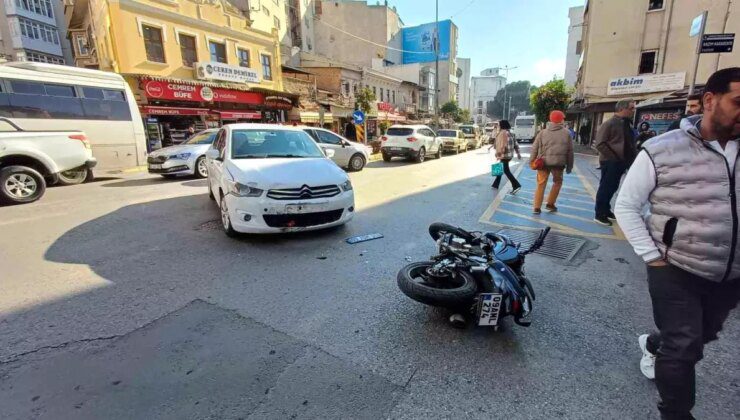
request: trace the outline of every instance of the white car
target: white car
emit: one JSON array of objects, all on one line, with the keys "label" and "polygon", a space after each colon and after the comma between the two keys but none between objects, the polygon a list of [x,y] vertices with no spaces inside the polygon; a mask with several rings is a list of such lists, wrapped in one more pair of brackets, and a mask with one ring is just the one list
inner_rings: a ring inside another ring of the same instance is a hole
[{"label": "white car", "polygon": [[438,158],[442,158],[442,142],[436,135],[432,129],[425,125],[394,125],[389,128],[384,136],[381,137],[382,144],[381,151],[384,161],[389,162],[392,157],[403,157],[408,159],[412,159],[420,163],[424,161],[427,155],[433,155]]},{"label": "white car", "polygon": [[321,229],[345,224],[352,219],[355,209],[353,188],[348,175],[330,159],[334,151],[328,149],[325,155],[313,139],[300,128],[261,124],[228,124],[220,129],[212,147],[206,152],[208,169],[208,195],[218,203],[224,230],[228,236],[234,236],[238,233],[273,233]]},{"label": "white car", "polygon": [[195,134],[184,142],[180,144],[163,148],[155,151],[149,154],[147,159],[148,169],[149,173],[161,175],[166,178],[173,177],[184,174],[202,178],[207,177],[207,167],[205,159],[205,153],[210,147],[219,129],[208,129]]},{"label": "white car", "polygon": [[325,129],[316,127],[302,127],[302,129],[310,135],[320,146],[323,150],[334,149],[334,155],[332,159],[336,164],[351,171],[361,171],[369,159],[372,149],[365,145],[350,141],[345,138]]},{"label": "white car", "polygon": [[81,183],[86,180],[97,161],[92,155],[91,146],[84,132],[80,131],[50,131],[44,130],[26,131],[7,118],[0,118],[2,129],[0,133],[0,204],[22,204],[34,202],[42,197],[46,189],[47,183],[52,184],[58,182],[65,185]]}]

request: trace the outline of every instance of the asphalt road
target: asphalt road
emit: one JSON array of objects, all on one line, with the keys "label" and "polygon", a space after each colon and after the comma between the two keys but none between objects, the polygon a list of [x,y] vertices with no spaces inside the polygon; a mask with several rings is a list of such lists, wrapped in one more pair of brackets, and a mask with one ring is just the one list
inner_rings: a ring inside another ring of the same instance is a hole
[{"label": "asphalt road", "polygon": [[[408,259],[425,260],[435,249],[425,230],[432,221],[443,221],[472,229],[496,229],[480,221],[494,200],[486,153],[482,149],[421,164],[376,162],[352,176],[357,199],[357,217],[346,227],[321,233],[229,239],[217,227],[218,210],[205,194],[205,181],[188,179],[170,181],[145,174],[126,174],[80,186],[50,188],[43,200],[31,205],[0,208],[0,418],[431,418],[594,419],[657,418],[655,385],[640,375],[637,336],[653,327],[643,265],[623,240],[588,237],[586,246],[571,263],[533,254],[526,264],[537,293],[535,323],[529,328],[513,326],[500,333],[481,328],[455,330],[447,324],[445,312],[410,301],[396,288],[395,275]],[[730,419],[740,416],[740,379],[737,352],[740,336],[740,316],[734,312],[718,342],[710,344],[698,369],[697,418]],[[346,237],[377,232],[385,238],[355,245],[345,244]],[[579,157],[579,169],[592,184],[593,162]]]}]

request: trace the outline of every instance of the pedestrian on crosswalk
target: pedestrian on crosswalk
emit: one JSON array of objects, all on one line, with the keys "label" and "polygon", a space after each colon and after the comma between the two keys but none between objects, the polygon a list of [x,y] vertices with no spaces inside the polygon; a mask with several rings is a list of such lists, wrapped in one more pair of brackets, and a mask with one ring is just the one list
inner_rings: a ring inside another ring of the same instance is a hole
[{"label": "pedestrian on crosswalk", "polygon": [[565,114],[561,111],[555,110],[550,113],[547,127],[539,132],[534,141],[530,156],[530,168],[541,158],[541,168],[534,168],[537,172],[537,187],[535,192],[533,214],[540,214],[545,191],[550,174],[552,174],[553,182],[545,208],[548,212],[554,212],[558,210],[555,204],[562,186],[564,169],[568,174],[572,171],[574,160],[573,141],[564,124]]},{"label": "pedestrian on crosswalk", "polygon": [[[516,153],[517,159],[521,160],[521,156],[518,144],[515,138],[510,133],[511,126],[507,120],[500,120],[499,123],[500,130],[496,137],[495,143],[488,149],[495,148],[495,156],[502,162],[504,173],[509,180],[512,186],[511,194],[515,194],[521,189],[521,185],[510,170],[510,162]],[[498,189],[503,175],[497,175],[493,181],[492,188]]]}]

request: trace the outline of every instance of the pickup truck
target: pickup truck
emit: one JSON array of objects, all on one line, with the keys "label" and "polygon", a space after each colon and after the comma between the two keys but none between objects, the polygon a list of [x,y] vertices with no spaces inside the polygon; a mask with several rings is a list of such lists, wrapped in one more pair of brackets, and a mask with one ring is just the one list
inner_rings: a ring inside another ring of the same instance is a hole
[{"label": "pickup truck", "polygon": [[80,131],[38,131],[24,130],[7,118],[0,118],[0,204],[20,204],[34,202],[44,194],[47,184],[74,184],[83,182],[91,176],[91,169],[98,163],[93,156],[90,145],[84,132]]}]

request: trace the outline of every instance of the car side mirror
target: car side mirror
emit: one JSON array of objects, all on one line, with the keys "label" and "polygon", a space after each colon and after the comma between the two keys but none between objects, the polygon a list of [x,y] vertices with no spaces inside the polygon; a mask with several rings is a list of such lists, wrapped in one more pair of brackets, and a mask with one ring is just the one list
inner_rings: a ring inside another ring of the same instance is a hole
[{"label": "car side mirror", "polygon": [[219,150],[214,148],[213,148],[206,150],[206,157],[213,160],[221,161],[221,155]]},{"label": "car side mirror", "polygon": [[332,149],[325,149],[323,150],[326,157],[331,159],[332,158],[335,156],[335,151]]}]

